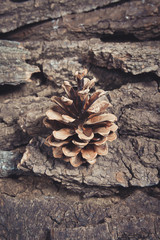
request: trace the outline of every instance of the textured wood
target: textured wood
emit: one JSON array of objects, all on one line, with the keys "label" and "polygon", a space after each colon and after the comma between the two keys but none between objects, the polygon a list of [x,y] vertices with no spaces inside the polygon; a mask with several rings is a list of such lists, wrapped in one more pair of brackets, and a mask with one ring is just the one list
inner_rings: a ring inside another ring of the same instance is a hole
[{"label": "textured wood", "polygon": [[[72,1],[68,0],[54,1],[32,0],[28,1],[8,0],[4,1],[0,0],[0,34],[1,76],[0,99],[0,231],[0,239],[42,240],[46,239],[96,239],[121,240],[159,239],[159,204],[160,132],[159,128],[160,98],[159,88],[160,78],[159,62],[160,54],[159,40],[160,34],[160,0],[106,0]],[[89,68],[89,77],[97,77],[96,89],[101,88],[107,91],[106,95],[113,106],[110,111],[118,117],[118,139],[109,145],[109,154],[98,158],[94,166],[82,166],[76,169],[61,160],[54,159],[52,155],[52,149],[44,145],[44,138],[51,133],[42,124],[45,113],[52,105],[50,98],[54,95],[64,95],[61,85],[65,79],[75,84],[74,73],[84,68]],[[22,65],[23,73],[17,67]],[[27,78],[31,78],[28,83]]]},{"label": "textured wood", "polygon": [[[73,76],[77,69],[81,69],[85,66],[92,69],[94,67],[104,68],[107,70],[120,70],[126,73],[132,73],[133,75],[137,75],[145,73],[155,73],[159,78],[160,74],[160,64],[159,60],[160,56],[160,41],[152,41],[140,43],[141,42],[131,43],[127,42],[123,43],[103,43],[97,39],[90,39],[92,40],[77,41],[79,42],[64,40],[65,41],[44,42],[43,47],[38,47],[33,41],[32,46],[32,50],[30,47],[30,42],[25,43],[25,47],[29,49],[33,51],[33,57],[37,63],[41,64],[44,72],[50,80],[55,82],[59,86],[61,86],[61,82],[69,78],[75,83]],[[95,70],[96,77],[100,78],[100,72],[98,75]],[[106,80],[106,86],[108,81],[110,81],[109,76]],[[107,78],[107,75],[102,77]]]},{"label": "textured wood", "polygon": [[22,156],[22,154],[16,152],[8,151],[2,151],[1,149],[0,154],[0,177],[7,177],[12,174],[17,173],[17,168],[18,160],[20,160]]},{"label": "textured wood", "polygon": [[16,1],[8,0],[6,1],[0,0],[1,9],[0,10],[0,28],[2,33],[5,33],[25,25],[27,24],[31,24],[40,22],[40,23],[46,20],[56,19],[66,15],[68,14],[75,13],[91,11],[99,7],[103,7],[107,6],[112,3],[121,2],[120,0],[100,0],[102,1],[94,0],[90,0],[86,2],[85,0],[79,0],[75,1],[65,0],[58,1],[52,0],[48,1],[47,4],[42,0]]},{"label": "textured wood", "polygon": [[69,239],[73,240],[78,239],[99,239],[103,240],[118,239],[132,239],[136,240],[143,239],[149,239],[158,240],[160,232],[159,227],[159,216],[160,212],[158,196],[159,196],[159,188],[154,188],[139,190],[121,190],[121,194],[113,197],[108,198],[81,200],[74,194],[68,194],[63,190],[58,191],[51,181],[37,177],[31,178],[22,177],[16,180],[10,179],[0,179],[0,197],[1,209],[0,207],[1,220],[0,231],[2,239],[11,239],[32,240],[34,235],[34,239],[40,240],[49,239]]},{"label": "textured wood", "polygon": [[[23,97],[13,100],[9,100],[1,105],[0,107],[1,111],[0,115],[1,123],[0,122],[1,129],[0,140],[1,144],[1,149],[6,150],[10,150],[22,145],[23,144],[27,144],[30,138],[36,135],[42,134],[46,130],[42,123],[42,120],[45,115],[45,112],[51,104],[51,102],[48,98],[28,97]],[[31,131],[29,130],[30,128],[31,126]],[[27,127],[27,131],[26,133],[26,129]],[[33,111],[34,108],[34,113]]]},{"label": "textured wood", "polygon": [[0,85],[8,84],[13,85],[17,85],[22,83],[26,83],[30,78],[32,73],[34,72],[38,72],[39,68],[35,66],[32,66],[26,63],[25,60],[29,60],[30,58],[30,52],[25,49],[24,49],[20,43],[16,42],[2,41],[0,39]]},{"label": "textured wood", "polygon": [[[159,182],[158,176],[159,162],[159,152],[158,147],[160,139],[160,135],[159,126],[160,122],[158,108],[160,99],[160,95],[157,91],[157,86],[156,82],[150,82],[148,83],[137,83],[130,85],[122,86],[120,89],[109,92],[108,96],[113,106],[112,110],[118,117],[119,135],[118,139],[109,145],[109,152],[106,156],[97,158],[97,163],[93,166],[87,167],[83,166],[76,169],[60,160],[53,160],[52,154],[49,154],[47,149],[40,150],[38,146],[35,147],[35,139],[27,148],[27,150],[22,159],[22,167],[25,167],[37,174],[45,175],[45,174],[69,188],[75,191],[84,192],[84,194],[88,194],[88,193],[101,195],[106,194],[103,188],[104,186],[108,192],[107,187],[122,185],[121,186],[127,187],[131,185],[144,187],[156,184]],[[30,120],[32,123],[32,128],[30,129],[27,122],[23,125],[31,136],[31,131],[34,132],[34,120]],[[29,119],[30,114],[28,112],[28,116],[25,116],[25,120]],[[47,162],[47,157],[46,153],[50,155],[50,159]],[[84,188],[83,182],[88,189]],[[40,140],[40,145],[44,141]],[[51,167],[54,162],[54,168]],[[89,189],[90,185],[93,188]],[[61,173],[66,172],[66,174]]]},{"label": "textured wood", "polygon": [[[159,10],[160,4],[159,0],[151,0],[143,1],[139,0],[123,1],[106,0],[100,1],[75,1],[64,1],[56,3],[53,1],[47,4],[48,8],[44,7],[45,3],[42,1],[36,1],[34,4],[33,1],[29,1],[22,3],[12,3],[10,9],[5,11],[3,9],[2,22],[3,24],[1,32],[7,32],[25,24],[34,23],[23,28],[11,33],[6,36],[10,39],[15,39],[20,41],[25,40],[38,40],[36,41],[45,40],[52,41],[66,38],[72,40],[77,40],[96,37],[106,41],[114,39],[114,41],[124,41],[126,38],[131,41],[140,40],[154,39],[160,36],[160,14]],[[10,21],[11,17],[15,21]],[[5,19],[4,17],[6,13],[7,17]],[[39,24],[35,23],[39,22]]]}]

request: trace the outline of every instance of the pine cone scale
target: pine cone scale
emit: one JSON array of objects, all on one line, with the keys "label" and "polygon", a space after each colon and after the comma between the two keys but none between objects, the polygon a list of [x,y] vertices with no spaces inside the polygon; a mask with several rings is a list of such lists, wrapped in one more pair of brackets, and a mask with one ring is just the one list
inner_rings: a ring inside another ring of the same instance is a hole
[{"label": "pine cone scale", "polygon": [[64,128],[62,129],[61,129],[57,131],[53,131],[53,133],[52,133],[55,138],[56,139],[60,140],[64,140],[73,135],[74,135],[75,131],[72,129],[68,128]]},{"label": "pine cone scale", "polygon": [[78,155],[76,156],[69,159],[71,160],[69,160],[72,166],[77,167],[78,167],[83,163],[82,159],[80,155]]},{"label": "pine cone scale", "polygon": [[53,155],[55,158],[62,158],[63,156],[62,148],[60,147],[54,147],[53,149],[52,147]]},{"label": "pine cone scale", "polygon": [[78,135],[79,139],[86,141],[85,140],[87,141],[88,139],[88,141],[92,139],[94,137],[94,133],[92,131],[91,135],[87,136],[84,132],[78,129],[76,130],[75,130]]},{"label": "pine cone scale", "polygon": [[62,117],[60,113],[56,112],[51,109],[47,111],[46,114],[49,120],[54,120],[61,121],[62,119]]},{"label": "pine cone scale", "polygon": [[87,160],[92,160],[96,158],[97,154],[97,151],[96,153],[95,149],[93,145],[88,145],[82,149],[81,152],[83,158]]},{"label": "pine cone scale", "polygon": [[71,123],[75,121],[76,119],[67,115],[63,114],[62,117],[62,121],[67,122],[65,123],[70,123],[71,121]]},{"label": "pine cone scale", "polygon": [[109,114],[103,114],[95,116],[92,117],[92,116],[84,123],[89,125],[90,124],[94,124],[102,122],[107,121],[113,122],[117,120],[116,116],[112,114],[108,113]]},{"label": "pine cone scale", "polygon": [[73,144],[69,144],[67,145],[63,147],[62,146],[62,151],[65,156],[69,157],[73,157],[77,155],[78,155],[79,151],[80,153],[81,148]]},{"label": "pine cone scale", "polygon": [[46,142],[51,146],[55,147],[59,147],[69,143],[71,141],[69,139],[64,141],[61,140],[61,141],[54,138],[53,135],[51,135],[47,137]]},{"label": "pine cone scale", "polygon": [[95,146],[95,152],[96,150],[97,154],[102,155],[106,155],[108,152],[108,146],[106,143],[98,146],[95,145],[94,148]]},{"label": "pine cone scale", "polygon": [[105,92],[102,90],[103,91],[97,90],[96,92],[92,94],[88,101],[86,101],[86,103],[84,105],[84,110],[87,111],[90,106],[97,100],[102,91]]},{"label": "pine cone scale", "polygon": [[73,139],[72,142],[73,144],[78,146],[83,147],[87,145],[88,144],[88,140],[87,142],[83,142],[77,141]]},{"label": "pine cone scale", "polygon": [[104,145],[102,144],[106,143],[107,139],[108,136],[104,137],[100,140],[98,141],[94,140],[96,141],[93,140],[92,144],[99,146],[100,145]]},{"label": "pine cone scale", "polygon": [[114,141],[117,137],[116,133],[114,132],[110,134],[107,136],[107,141],[111,141],[110,142]]},{"label": "pine cone scale", "polygon": [[107,126],[103,127],[99,127],[94,129],[94,133],[98,133],[103,136],[105,136],[109,134],[110,132],[110,128]]},{"label": "pine cone scale", "polygon": [[97,100],[97,101],[90,106],[87,111],[87,112],[95,114],[94,113],[96,114],[97,113],[101,114],[102,113],[106,110],[107,107],[110,107],[110,104],[105,101],[101,101],[101,102]]},{"label": "pine cone scale", "polygon": [[74,118],[76,115],[77,117],[77,111],[74,106],[73,100],[67,98],[63,96],[61,98],[56,96],[52,96],[54,97],[51,97],[51,100],[61,108],[60,111],[60,113],[62,108],[63,112],[64,110],[66,114],[69,115]]}]

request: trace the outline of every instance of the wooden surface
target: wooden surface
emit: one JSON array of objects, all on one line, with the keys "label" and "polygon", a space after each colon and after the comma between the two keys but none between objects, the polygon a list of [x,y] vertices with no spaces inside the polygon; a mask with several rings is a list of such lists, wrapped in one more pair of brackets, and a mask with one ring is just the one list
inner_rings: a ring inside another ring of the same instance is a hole
[{"label": "wooden surface", "polygon": [[[71,1],[67,0],[57,1],[8,1],[0,1],[0,126],[0,192],[1,196],[0,205],[0,239],[19,239],[23,240],[44,239],[112,239],[119,240],[159,239],[159,200],[160,138],[160,59],[160,0],[132,1],[109,0],[97,1]],[[110,111],[118,117],[118,139],[109,144],[109,154],[103,157],[98,157],[95,165],[73,168],[70,164],[52,157],[52,150],[44,145],[44,138],[52,133],[42,125],[42,121],[46,112],[52,105],[50,98],[54,95],[65,95],[61,87],[65,79],[75,85],[74,73],[85,68],[89,69],[89,77],[95,76],[97,80],[95,89],[101,88],[107,91],[106,95],[113,106]]]}]

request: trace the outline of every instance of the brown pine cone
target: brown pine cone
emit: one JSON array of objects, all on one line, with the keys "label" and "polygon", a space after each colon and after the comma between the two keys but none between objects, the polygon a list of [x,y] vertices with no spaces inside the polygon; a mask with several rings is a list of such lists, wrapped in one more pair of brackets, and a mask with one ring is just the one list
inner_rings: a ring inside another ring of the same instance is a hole
[{"label": "brown pine cone", "polygon": [[91,94],[89,93],[91,88],[95,85],[96,79],[90,80],[84,76],[87,74],[87,70],[84,70],[81,74],[77,73],[76,75],[77,83],[78,87],[76,89],[72,87],[68,81],[65,81],[63,85],[62,85],[68,97],[59,97],[55,96],[50,99],[57,104],[46,112],[47,117],[44,120],[44,125],[47,127],[52,129],[52,134],[46,138],[45,144],[52,147],[53,151],[53,156],[56,158],[60,158],[67,162],[70,162],[72,166],[77,167],[86,162],[93,164],[96,162],[96,155],[106,155],[108,152],[108,147],[106,142],[115,140],[117,136],[115,132],[118,128],[116,124],[114,123],[117,119],[115,115],[106,112],[106,109],[111,106],[107,100],[105,96],[105,91],[100,89]]}]

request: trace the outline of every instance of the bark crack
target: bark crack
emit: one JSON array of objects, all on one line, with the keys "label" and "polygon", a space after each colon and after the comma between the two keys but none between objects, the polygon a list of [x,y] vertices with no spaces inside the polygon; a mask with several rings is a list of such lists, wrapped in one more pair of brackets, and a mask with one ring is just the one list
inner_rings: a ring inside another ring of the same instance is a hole
[{"label": "bark crack", "polygon": [[[33,27],[40,26],[48,22],[52,22],[50,21],[55,20],[62,18],[60,17],[54,19],[50,18],[36,22],[34,22],[27,24],[21,26],[13,30],[9,31],[5,33],[0,33],[0,40],[6,40],[15,41],[14,39],[12,40],[12,35],[22,32],[26,30],[28,30]],[[21,41],[20,38],[19,41]]]}]

